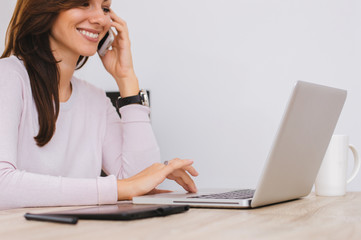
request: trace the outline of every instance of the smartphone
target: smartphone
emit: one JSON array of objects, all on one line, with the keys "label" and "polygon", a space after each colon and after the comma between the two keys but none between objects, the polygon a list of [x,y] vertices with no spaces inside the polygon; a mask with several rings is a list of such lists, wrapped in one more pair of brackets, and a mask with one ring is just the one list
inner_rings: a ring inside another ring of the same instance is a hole
[{"label": "smartphone", "polygon": [[111,46],[114,40],[114,35],[110,28],[109,30],[106,34],[101,40],[99,43],[98,48],[98,53],[100,56],[104,56],[107,52]]}]

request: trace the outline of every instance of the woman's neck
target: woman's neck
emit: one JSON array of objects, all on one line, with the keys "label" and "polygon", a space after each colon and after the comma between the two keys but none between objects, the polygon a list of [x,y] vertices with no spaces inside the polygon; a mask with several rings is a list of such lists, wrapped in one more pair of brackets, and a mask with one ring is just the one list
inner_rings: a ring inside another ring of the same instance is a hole
[{"label": "woman's neck", "polygon": [[59,77],[60,75],[59,84],[59,101],[61,102],[65,102],[70,98],[72,91],[71,80],[73,76],[79,56],[63,56],[65,55],[59,56],[54,52],[55,59],[58,61]]}]

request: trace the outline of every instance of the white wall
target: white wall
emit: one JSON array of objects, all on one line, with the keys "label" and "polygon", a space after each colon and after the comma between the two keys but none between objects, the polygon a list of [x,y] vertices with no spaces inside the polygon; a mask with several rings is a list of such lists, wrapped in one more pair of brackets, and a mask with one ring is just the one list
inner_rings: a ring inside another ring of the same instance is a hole
[{"label": "white wall", "polygon": [[[121,1],[113,0],[113,9],[129,23],[136,71],[142,86],[151,90],[152,98],[152,120],[155,132],[161,148],[163,161],[176,157],[193,159],[200,175],[196,180],[199,187],[232,187],[255,186],[295,80],[302,80],[348,89],[348,98],[335,133],[349,135],[352,143],[361,151],[361,23],[361,2],[357,0],[175,0],[153,0]],[[107,90],[116,90],[116,85],[103,68],[96,55],[77,75]],[[2,1],[0,13],[2,37],[7,24],[5,20],[11,18],[7,6],[15,4]],[[349,186],[349,190],[361,190],[361,174]],[[173,184],[166,182],[162,187],[175,188]]]}]

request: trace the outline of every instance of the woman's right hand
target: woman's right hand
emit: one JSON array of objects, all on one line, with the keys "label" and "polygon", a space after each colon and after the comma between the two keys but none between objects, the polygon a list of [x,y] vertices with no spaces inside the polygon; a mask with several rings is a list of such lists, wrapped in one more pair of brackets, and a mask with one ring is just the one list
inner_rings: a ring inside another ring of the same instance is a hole
[{"label": "woman's right hand", "polygon": [[135,196],[145,195],[145,194],[157,192],[153,190],[167,178],[175,181],[185,189],[189,192],[196,192],[197,189],[193,180],[189,175],[196,176],[198,175],[198,172],[194,169],[192,160],[173,159],[169,161],[167,165],[160,163],[156,163],[137,174],[129,178],[120,180],[117,181],[118,187],[118,200],[128,200]]}]

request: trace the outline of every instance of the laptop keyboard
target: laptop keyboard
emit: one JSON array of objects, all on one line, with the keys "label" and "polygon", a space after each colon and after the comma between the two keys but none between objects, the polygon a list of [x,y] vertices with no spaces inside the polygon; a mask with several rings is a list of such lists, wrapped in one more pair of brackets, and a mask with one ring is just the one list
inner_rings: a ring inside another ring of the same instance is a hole
[{"label": "laptop keyboard", "polygon": [[245,199],[252,198],[254,194],[255,190],[249,189],[241,189],[243,190],[239,190],[221,193],[214,194],[202,195],[190,197],[187,198],[191,198],[210,199]]}]

